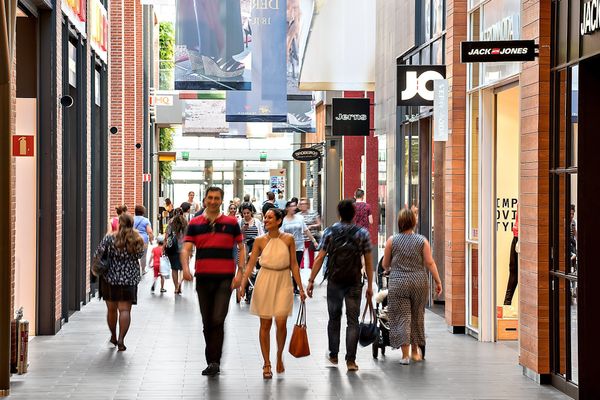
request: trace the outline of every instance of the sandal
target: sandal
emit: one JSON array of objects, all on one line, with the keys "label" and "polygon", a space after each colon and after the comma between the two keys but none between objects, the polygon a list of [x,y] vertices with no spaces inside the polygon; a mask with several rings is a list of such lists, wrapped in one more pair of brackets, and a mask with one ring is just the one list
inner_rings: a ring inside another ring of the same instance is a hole
[{"label": "sandal", "polygon": [[263,378],[266,379],[272,379],[273,375],[271,369],[271,365],[269,364],[265,364],[263,367]]}]

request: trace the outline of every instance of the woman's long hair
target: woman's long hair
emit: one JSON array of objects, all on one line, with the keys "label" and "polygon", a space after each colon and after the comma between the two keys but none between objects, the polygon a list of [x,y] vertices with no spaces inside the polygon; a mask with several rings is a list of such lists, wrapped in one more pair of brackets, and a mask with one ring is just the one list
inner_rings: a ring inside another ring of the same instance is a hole
[{"label": "woman's long hair", "polygon": [[119,228],[115,236],[115,246],[118,249],[124,249],[131,254],[136,254],[144,250],[144,241],[137,231],[133,229],[134,218],[128,213],[122,213],[119,217]]},{"label": "woman's long hair", "polygon": [[188,223],[186,219],[183,215],[183,211],[180,207],[174,210],[174,215],[170,222],[171,227],[171,231],[177,235],[181,234],[185,234],[187,227]]}]

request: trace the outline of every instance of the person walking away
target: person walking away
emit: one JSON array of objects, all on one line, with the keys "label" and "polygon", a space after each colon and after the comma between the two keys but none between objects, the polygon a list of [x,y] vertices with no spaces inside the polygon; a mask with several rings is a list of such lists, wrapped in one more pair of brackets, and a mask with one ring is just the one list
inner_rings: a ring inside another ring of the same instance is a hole
[{"label": "person walking away", "polygon": [[154,293],[156,282],[160,276],[161,286],[160,292],[163,293],[167,291],[164,288],[164,278],[160,272],[160,260],[164,253],[164,238],[160,234],[157,238],[157,245],[152,249],[150,259],[150,263],[153,267],[154,277],[153,283],[150,290]]},{"label": "person walking away", "polygon": [[152,230],[150,221],[145,216],[146,208],[142,205],[136,205],[135,208],[134,227],[138,232],[142,238],[144,242],[144,252],[140,260],[140,265],[141,273],[144,274],[146,273],[147,261],[147,254],[148,244],[154,240],[153,232]]},{"label": "person walking away", "polygon": [[340,337],[342,306],[345,302],[347,320],[346,337],[346,363],[348,371],[357,371],[356,357],[359,335],[359,319],[362,289],[363,285],[361,271],[363,257],[366,268],[367,286],[365,294],[367,302],[371,302],[373,291],[372,286],[373,274],[370,237],[367,230],[352,223],[355,215],[354,203],[350,200],[341,200],[337,207],[340,221],[334,224],[325,231],[321,242],[319,251],[308,282],[307,293],[310,298],[313,294],[314,281],[322,266],[324,258],[328,256],[328,268],[327,301],[329,317],[327,330],[328,334],[329,351],[328,358],[332,364],[337,365],[340,342]]},{"label": "person walking away", "polygon": [[[286,207],[285,208],[286,212],[281,229],[284,232],[293,236],[295,241],[295,254],[297,263],[300,264],[304,254],[304,236],[306,235],[316,248],[317,244],[316,241],[308,229],[302,216],[296,214],[297,203],[291,201],[286,203]],[[296,295],[300,293],[294,280],[294,292]]]},{"label": "person walking away", "polygon": [[118,228],[119,218],[122,213],[127,212],[127,206],[125,205],[121,205],[114,208],[117,214],[117,216],[112,218],[111,223],[111,227],[109,231],[114,233],[118,231]]},{"label": "person walking away", "polygon": [[430,244],[424,236],[414,233],[416,222],[415,214],[407,208],[399,211],[398,222],[398,228],[400,233],[392,236],[386,241],[382,265],[385,271],[389,273],[388,290],[388,311],[390,330],[390,343],[392,348],[402,348],[402,358],[400,363],[406,365],[410,363],[409,348],[413,347],[410,353],[413,361],[420,361],[423,354],[418,351],[425,346],[424,314],[429,292],[429,282],[427,270],[432,274],[436,287],[435,291],[438,296],[442,293],[442,285],[435,262],[432,256]]},{"label": "person walking away", "polygon": [[368,231],[373,223],[373,218],[370,205],[364,201],[365,191],[359,188],[355,192],[355,207],[356,211],[354,223],[359,226],[364,228]]},{"label": "person walking away", "polygon": [[[126,351],[124,340],[129,328],[131,320],[130,312],[133,304],[137,304],[137,286],[140,280],[140,270],[138,261],[144,252],[144,242],[138,232],[133,228],[134,218],[124,211],[119,218],[119,228],[115,234],[107,234],[100,243],[94,255],[96,262],[106,252],[109,263],[108,271],[100,277],[99,292],[99,297],[105,300],[107,307],[107,322],[111,335],[109,341],[121,351]],[[119,327],[119,333],[117,339],[117,319]]]},{"label": "person walking away", "polygon": [[267,199],[264,203],[262,207],[262,211],[263,219],[266,214],[267,211],[271,208],[277,208],[277,206],[275,203],[275,194],[272,192],[267,192]]},{"label": "person walking away", "polygon": [[[307,198],[300,199],[299,207],[300,211],[299,213],[304,219],[305,224],[317,242],[319,241],[319,231],[321,228],[321,222],[318,213],[310,210],[310,205]],[[308,251],[309,268],[312,268],[314,264],[314,257],[316,248],[307,236],[304,234],[304,249],[303,256],[300,263],[300,269],[304,268],[304,254]]]},{"label": "person walking away", "polygon": [[299,290],[301,302],[304,302],[306,297],[303,287],[295,254],[295,243],[294,236],[279,231],[283,221],[283,212],[278,209],[270,209],[265,216],[265,226],[268,233],[255,239],[253,250],[242,278],[240,292],[243,297],[248,280],[260,256],[261,267],[256,280],[249,312],[260,317],[259,341],[264,362],[263,367],[263,379],[271,379],[273,375],[270,360],[270,333],[273,320],[275,318],[277,347],[277,362],[276,369],[277,373],[283,373],[285,369],[283,361],[283,352],[287,335],[287,318],[292,314],[293,300],[292,285],[290,279],[290,274],[296,283]]},{"label": "person walking away", "polygon": [[175,290],[175,294],[182,294],[181,288],[182,276],[180,273],[182,270],[182,265],[180,259],[180,254],[183,247],[183,241],[188,223],[181,208],[174,209],[174,215],[167,227],[165,253],[168,257],[171,265],[171,272]]},{"label": "person walking away", "polygon": [[241,276],[241,268],[236,269],[233,257],[233,246],[237,243],[239,255],[238,265],[242,266],[245,262],[245,250],[239,225],[236,219],[225,215],[220,212],[223,199],[223,189],[216,187],[208,187],[205,198],[206,206],[205,212],[191,221],[188,226],[180,259],[183,267],[183,278],[189,281],[193,279],[189,267],[190,254],[195,246],[196,250],[195,265],[196,288],[203,324],[203,329],[205,341],[205,355],[208,366],[202,371],[202,375],[213,376],[220,373],[220,365],[224,336],[224,323],[227,315],[232,288],[239,287]]}]

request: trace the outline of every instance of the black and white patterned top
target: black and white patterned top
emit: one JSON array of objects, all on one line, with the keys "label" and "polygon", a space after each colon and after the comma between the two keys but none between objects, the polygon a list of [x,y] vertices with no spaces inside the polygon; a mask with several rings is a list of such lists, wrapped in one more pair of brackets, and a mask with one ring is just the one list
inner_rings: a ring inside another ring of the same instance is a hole
[{"label": "black and white patterned top", "polygon": [[144,254],[143,250],[138,253],[132,254],[127,252],[126,248],[119,249],[115,246],[113,234],[110,234],[105,236],[99,245],[93,257],[101,257],[105,250],[108,251],[109,269],[103,276],[106,282],[112,285],[137,285],[140,280],[140,266],[138,261]]}]

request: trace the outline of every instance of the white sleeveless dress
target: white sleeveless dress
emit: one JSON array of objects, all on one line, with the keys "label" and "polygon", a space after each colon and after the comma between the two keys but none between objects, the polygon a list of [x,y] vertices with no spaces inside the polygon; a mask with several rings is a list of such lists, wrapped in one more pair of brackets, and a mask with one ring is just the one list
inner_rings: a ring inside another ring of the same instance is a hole
[{"label": "white sleeveless dress", "polygon": [[288,247],[280,237],[276,238],[270,238],[260,257],[260,269],[255,284],[250,307],[250,312],[262,318],[286,317],[291,315],[293,306],[293,291],[291,279],[290,256]]}]

